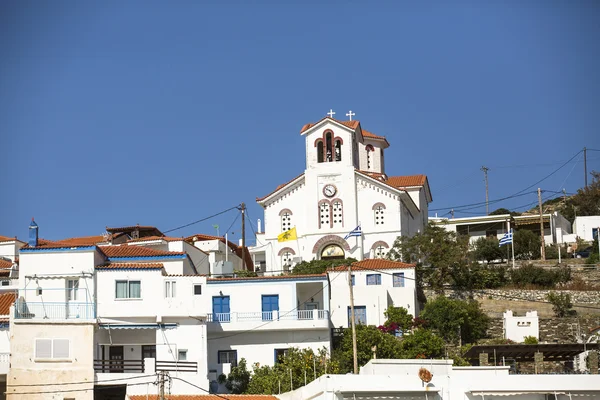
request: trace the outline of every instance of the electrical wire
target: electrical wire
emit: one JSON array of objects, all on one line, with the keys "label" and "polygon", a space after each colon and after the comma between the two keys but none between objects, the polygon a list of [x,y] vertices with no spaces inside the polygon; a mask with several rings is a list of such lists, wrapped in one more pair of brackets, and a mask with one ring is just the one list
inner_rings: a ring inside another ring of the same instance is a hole
[{"label": "electrical wire", "polygon": [[[21,387],[25,386],[29,387],[42,386],[48,386],[55,385],[58,383],[46,383],[42,384],[7,384],[6,387]],[[98,381],[96,384],[108,382],[128,380],[135,378],[127,377],[123,377],[125,378],[120,378]],[[60,383],[61,386],[68,385],[88,384],[93,382],[87,381],[80,382],[70,382]],[[136,376],[135,379],[151,377],[155,377],[157,375],[144,375],[140,376]]]},{"label": "electrical wire", "polygon": [[[437,211],[453,209],[456,211],[456,210],[468,207],[474,206],[478,206],[477,209],[480,206],[484,206],[486,203],[485,201],[482,202],[474,203],[456,206],[440,208],[433,209],[429,209],[429,211]],[[487,202],[488,204],[492,204],[500,202],[509,199],[523,196],[534,193],[537,193],[537,191],[531,191],[533,192],[522,193],[517,195],[513,195],[497,199],[491,200]]]},{"label": "electrical wire", "polygon": [[215,217],[237,208],[239,206],[235,206],[205,218],[200,219],[184,225],[182,225],[162,232],[164,233],[168,233],[181,229],[188,227],[207,220]]},{"label": "electrical wire", "polygon": [[[97,386],[91,388],[81,389],[66,389],[49,391],[27,392],[7,392],[6,394],[13,396],[18,395],[39,395],[37,394],[69,393],[87,391],[91,391],[107,389],[112,389],[121,385],[107,385],[105,386]],[[150,384],[152,382],[144,382],[140,383],[128,383],[127,386],[146,385]],[[54,383],[53,386],[62,386],[62,383]],[[126,378],[129,379],[137,379],[137,377]],[[95,382],[87,382],[92,384]]]},{"label": "electrical wire", "polygon": [[184,379],[177,377],[173,377],[170,379],[173,379],[181,381],[190,385],[198,389],[207,393],[209,393],[210,396],[215,396],[216,398],[220,398],[225,400],[229,400],[232,398],[228,398],[214,393],[210,393],[210,391],[205,389],[190,382]]}]

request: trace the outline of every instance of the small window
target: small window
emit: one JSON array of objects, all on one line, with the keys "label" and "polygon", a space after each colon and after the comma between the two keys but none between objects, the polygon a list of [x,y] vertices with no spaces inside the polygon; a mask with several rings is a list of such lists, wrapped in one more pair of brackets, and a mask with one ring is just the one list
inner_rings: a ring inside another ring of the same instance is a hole
[{"label": "small window", "polygon": [[187,350],[181,349],[179,350],[178,351],[178,361],[186,361],[187,359]]},{"label": "small window", "polygon": [[66,359],[70,358],[70,343],[68,339],[47,339],[35,339],[35,359]]},{"label": "small window", "polygon": [[141,281],[134,281],[120,280],[116,282],[116,299],[132,299],[141,298]]},{"label": "small window", "polygon": [[275,349],[275,363],[283,362],[284,361],[283,359],[288,355],[289,351],[289,349]]},{"label": "small window", "polygon": [[202,285],[198,284],[196,285],[194,285],[194,295],[201,295],[202,293]]},{"label": "small window", "polygon": [[66,283],[66,295],[67,301],[77,301],[78,299],[79,279],[68,279]]},{"label": "small window", "polygon": [[[355,306],[354,309],[355,324],[360,324],[365,325],[367,324],[366,307],[367,306]],[[351,307],[348,306],[348,326],[351,326]]]},{"label": "small window", "polygon": [[354,273],[351,277],[352,285],[353,286],[355,286],[355,277]]},{"label": "small window", "polygon": [[292,226],[291,222],[292,214],[291,212],[286,210],[280,215],[281,221],[281,231],[284,232],[289,230],[293,227]]},{"label": "small window", "polygon": [[172,298],[176,297],[176,281],[166,281],[165,284],[165,297],[168,298]]},{"label": "small window", "polygon": [[52,339],[36,339],[35,344],[36,345],[35,350],[35,359],[48,359],[52,358]]},{"label": "small window", "polygon": [[218,363],[220,364],[229,363],[233,365],[231,366],[236,366],[237,364],[237,350],[227,350],[223,351],[218,351]]},{"label": "small window", "polygon": [[381,285],[381,275],[379,274],[368,274],[366,277],[366,284],[369,285]]},{"label": "small window", "polygon": [[404,277],[404,273],[394,273],[393,276],[393,286],[396,287],[404,287],[405,285]]},{"label": "small window", "polygon": [[10,285],[10,281],[8,280],[2,280],[1,283],[2,286],[8,286]]}]

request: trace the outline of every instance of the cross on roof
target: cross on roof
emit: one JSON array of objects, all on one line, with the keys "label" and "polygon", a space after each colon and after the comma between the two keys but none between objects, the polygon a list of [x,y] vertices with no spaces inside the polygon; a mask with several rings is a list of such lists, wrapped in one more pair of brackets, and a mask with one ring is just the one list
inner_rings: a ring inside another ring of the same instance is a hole
[{"label": "cross on roof", "polygon": [[327,114],[327,116],[328,114],[330,118],[333,118],[333,115],[337,114],[331,109],[330,110]]},{"label": "cross on roof", "polygon": [[345,115],[348,116],[350,121],[352,121],[352,117],[357,114],[353,113],[351,110]]}]

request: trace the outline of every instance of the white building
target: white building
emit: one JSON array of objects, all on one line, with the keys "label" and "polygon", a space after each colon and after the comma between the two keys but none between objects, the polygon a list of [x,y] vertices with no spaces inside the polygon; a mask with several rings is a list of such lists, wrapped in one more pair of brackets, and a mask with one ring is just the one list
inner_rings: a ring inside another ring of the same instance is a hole
[{"label": "white building", "polygon": [[591,241],[595,240],[595,236],[600,228],[600,216],[581,216],[575,218],[573,225],[573,232],[576,236],[586,241]]},{"label": "white building", "polygon": [[509,339],[515,342],[520,343],[524,342],[524,338],[530,336],[539,339],[539,319],[536,311],[530,311],[526,312],[525,316],[515,316],[512,310],[508,310],[503,313],[503,324],[504,338]]},{"label": "white building", "polygon": [[[388,176],[385,171],[384,152],[389,145],[387,139],[362,129],[360,121],[341,121],[326,117],[316,123],[305,125],[300,132],[305,139],[306,167],[303,173],[256,201],[264,208],[265,231],[257,234],[257,246],[250,250],[258,266],[263,266],[261,272],[278,274],[298,262],[316,259],[353,257],[359,260],[367,258],[382,258],[392,246],[398,236],[410,236],[423,230],[427,222],[428,204],[433,200],[426,175],[402,176]],[[278,242],[278,235],[295,227],[298,240]],[[360,224],[362,228],[362,235],[345,240],[345,236]]]},{"label": "white building", "polygon": [[17,288],[18,278],[18,259],[19,249],[26,244],[15,237],[0,236],[0,291],[13,291]]},{"label": "white building", "polygon": [[[415,265],[380,259],[369,259],[355,263],[352,267],[352,279],[354,301],[355,321],[362,324],[380,326],[386,321],[384,313],[389,306],[406,308],[411,315],[417,316],[418,312],[417,308],[416,295]],[[350,313],[350,300],[348,280],[348,267],[338,267],[328,273],[331,289],[331,322],[334,328],[349,327],[351,322]]]},{"label": "white building", "polygon": [[[444,228],[449,231],[454,232],[460,235],[469,235],[471,244],[481,238],[490,237],[495,237],[499,239],[512,228],[514,230],[527,229],[540,234],[540,219],[539,215],[530,215],[512,216],[508,214],[501,215],[478,216],[459,218],[446,218],[430,217],[429,220],[436,225]],[[571,233],[571,226],[568,220],[556,212],[549,214],[543,214],[544,232],[545,244],[555,243],[565,243],[563,236]]]},{"label": "white building", "polygon": [[[359,375],[324,375],[309,384],[291,392],[276,395],[280,400],[337,400],[350,399],[354,400],[379,399],[446,400],[482,400],[503,398],[507,396],[516,400],[570,400],[578,398],[593,400],[600,400],[600,380],[597,375],[509,375],[509,367],[455,367],[452,360],[383,360],[372,360],[361,368]],[[432,375],[430,382],[423,382],[419,376],[420,369],[425,369]]]}]

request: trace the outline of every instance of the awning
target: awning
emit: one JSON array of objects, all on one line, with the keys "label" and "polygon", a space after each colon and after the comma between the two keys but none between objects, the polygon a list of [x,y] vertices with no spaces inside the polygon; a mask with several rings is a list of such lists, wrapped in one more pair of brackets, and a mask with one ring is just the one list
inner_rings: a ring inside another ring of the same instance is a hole
[{"label": "awning", "polygon": [[111,329],[109,330],[118,329],[156,329],[154,330],[163,329],[175,329],[178,325],[175,323],[165,323],[161,324],[155,323],[131,324],[118,324],[106,323],[102,323],[98,325],[100,329]]},{"label": "awning", "polygon": [[523,390],[519,391],[471,391],[470,393],[475,396],[513,396],[529,394],[567,394],[563,391],[559,391],[543,390]]}]

